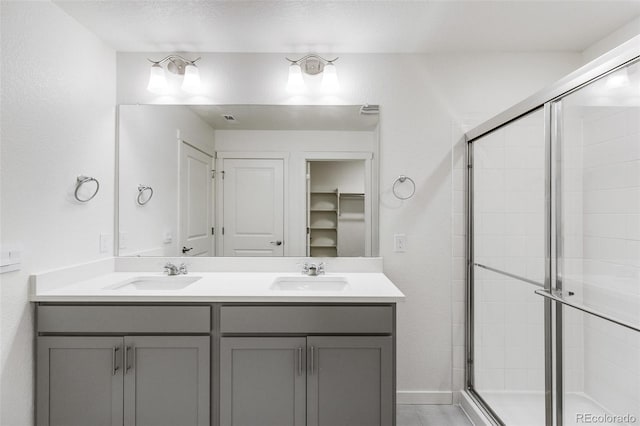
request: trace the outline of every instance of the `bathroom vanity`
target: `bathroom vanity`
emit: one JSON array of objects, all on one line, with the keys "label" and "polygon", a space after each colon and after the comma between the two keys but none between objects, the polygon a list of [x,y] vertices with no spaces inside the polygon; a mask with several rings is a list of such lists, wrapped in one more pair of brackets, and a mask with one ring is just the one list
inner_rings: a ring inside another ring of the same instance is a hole
[{"label": "bathroom vanity", "polygon": [[[119,105],[116,230],[116,258],[32,276],[31,296],[36,305],[36,421],[38,425],[217,426],[384,426],[395,425],[395,308],[405,297],[382,272],[382,259],[368,257],[378,253],[378,108],[363,111],[361,106],[151,105]],[[167,262],[174,263],[166,271],[177,276],[165,276],[161,271]],[[224,116],[237,117],[235,124],[218,119]]]},{"label": "bathroom vanity", "polygon": [[197,272],[174,277],[138,272],[112,272],[64,284],[64,274],[43,274],[32,279],[32,299],[36,302],[37,368],[37,424],[146,425],[279,425],[368,425],[395,425],[395,305],[405,297],[381,272],[335,273],[312,278],[298,273],[252,272]]}]

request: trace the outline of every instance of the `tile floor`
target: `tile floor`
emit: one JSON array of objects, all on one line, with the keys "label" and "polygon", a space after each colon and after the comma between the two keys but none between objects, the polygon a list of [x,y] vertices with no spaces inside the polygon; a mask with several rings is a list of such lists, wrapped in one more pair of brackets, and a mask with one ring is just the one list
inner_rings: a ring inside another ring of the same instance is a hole
[{"label": "tile floor", "polygon": [[397,426],[474,426],[459,406],[453,405],[397,405]]}]

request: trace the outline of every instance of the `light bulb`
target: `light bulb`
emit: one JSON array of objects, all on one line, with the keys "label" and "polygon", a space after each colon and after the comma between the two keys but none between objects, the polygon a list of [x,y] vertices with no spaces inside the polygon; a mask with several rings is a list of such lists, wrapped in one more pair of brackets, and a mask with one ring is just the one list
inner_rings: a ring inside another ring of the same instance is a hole
[{"label": "light bulb", "polygon": [[302,70],[299,64],[293,63],[289,66],[289,70],[287,86],[287,91],[294,93],[299,93],[305,89],[305,85],[302,74]]},{"label": "light bulb", "polygon": [[192,63],[188,63],[185,68],[184,79],[181,87],[184,91],[192,93],[197,93],[200,89],[200,76],[198,68]]},{"label": "light bulb", "polygon": [[339,88],[339,83],[336,68],[333,63],[330,62],[325,65],[323,73],[322,82],[322,89],[326,92],[336,92]]},{"label": "light bulb", "polygon": [[163,68],[157,63],[155,63],[151,66],[149,80],[147,90],[153,93],[161,93],[165,91],[167,87],[167,82],[165,77]]}]

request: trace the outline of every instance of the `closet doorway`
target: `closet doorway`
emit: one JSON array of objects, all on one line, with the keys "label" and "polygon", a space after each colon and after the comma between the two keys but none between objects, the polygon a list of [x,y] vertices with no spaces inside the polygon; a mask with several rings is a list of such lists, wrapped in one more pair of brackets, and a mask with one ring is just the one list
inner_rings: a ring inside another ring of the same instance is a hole
[{"label": "closet doorway", "polygon": [[367,160],[307,160],[307,255],[314,257],[359,257],[368,255],[370,237],[370,210],[368,201],[369,187],[367,177]]}]

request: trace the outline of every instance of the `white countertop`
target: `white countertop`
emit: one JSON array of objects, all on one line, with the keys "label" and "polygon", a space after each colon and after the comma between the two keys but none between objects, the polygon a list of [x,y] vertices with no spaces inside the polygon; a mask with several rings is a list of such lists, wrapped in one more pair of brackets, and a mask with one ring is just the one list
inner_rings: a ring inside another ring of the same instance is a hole
[{"label": "white countertop", "polygon": [[181,289],[173,290],[140,290],[115,287],[138,277],[155,277],[172,278],[159,273],[138,272],[112,272],[58,286],[37,286],[36,279],[32,279],[31,301],[38,302],[282,302],[333,303],[392,303],[403,301],[405,297],[395,285],[381,272],[367,272],[329,273],[322,277],[344,277],[348,283],[344,289],[302,290],[283,290],[272,288],[273,282],[279,277],[305,277],[299,273],[257,272],[193,272],[178,277],[202,277],[195,282]]}]

